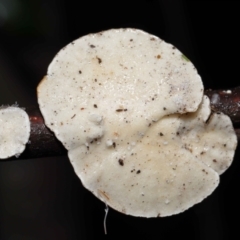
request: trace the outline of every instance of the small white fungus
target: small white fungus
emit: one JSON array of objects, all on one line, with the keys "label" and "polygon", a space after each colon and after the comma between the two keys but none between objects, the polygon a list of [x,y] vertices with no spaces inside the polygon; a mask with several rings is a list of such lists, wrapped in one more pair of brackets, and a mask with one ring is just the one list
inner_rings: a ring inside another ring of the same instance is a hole
[{"label": "small white fungus", "polygon": [[10,106],[8,107],[1,107],[0,110],[0,159],[4,159],[12,157],[12,156],[19,157],[22,152],[24,151],[25,147],[29,140],[30,132],[30,123],[29,118],[26,112],[22,109],[18,107],[14,106]]}]

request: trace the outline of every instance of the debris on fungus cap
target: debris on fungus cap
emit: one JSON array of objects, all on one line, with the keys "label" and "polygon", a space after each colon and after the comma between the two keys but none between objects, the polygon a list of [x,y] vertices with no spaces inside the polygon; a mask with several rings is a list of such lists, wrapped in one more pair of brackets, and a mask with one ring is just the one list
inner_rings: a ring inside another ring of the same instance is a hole
[{"label": "debris on fungus cap", "polygon": [[175,47],[152,35],[137,29],[114,29],[81,37],[64,48],[56,55],[49,67],[47,74],[38,87],[38,102],[46,124],[64,145],[68,151],[68,155],[76,173],[86,188],[109,206],[123,213],[135,216],[149,217],[168,216],[182,212],[210,195],[219,183],[219,175],[231,164],[236,146],[236,138],[231,122],[228,117],[222,114],[210,114],[209,99],[203,96],[203,87],[201,79],[192,63]]},{"label": "debris on fungus cap", "polygon": [[0,159],[4,159],[15,156],[17,157],[25,150],[25,146],[27,143],[29,139],[30,135],[30,121],[28,116],[26,112],[22,109],[18,107],[13,106],[10,106],[6,107],[1,107],[0,110]]}]

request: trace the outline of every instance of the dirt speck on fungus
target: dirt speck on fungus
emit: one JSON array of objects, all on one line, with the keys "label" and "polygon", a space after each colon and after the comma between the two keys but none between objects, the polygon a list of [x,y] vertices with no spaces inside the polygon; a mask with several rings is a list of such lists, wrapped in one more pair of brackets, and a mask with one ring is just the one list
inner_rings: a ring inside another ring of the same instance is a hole
[{"label": "dirt speck on fungus", "polygon": [[120,166],[124,166],[124,162],[123,159],[119,159],[118,162]]},{"label": "dirt speck on fungus", "polygon": [[96,57],[98,61],[99,65],[100,64],[102,63],[102,59],[98,57]]}]

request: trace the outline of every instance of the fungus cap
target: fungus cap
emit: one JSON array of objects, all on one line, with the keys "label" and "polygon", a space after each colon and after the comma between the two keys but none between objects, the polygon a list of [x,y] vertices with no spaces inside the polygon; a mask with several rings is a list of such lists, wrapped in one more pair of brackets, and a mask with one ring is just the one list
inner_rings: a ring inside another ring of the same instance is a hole
[{"label": "fungus cap", "polygon": [[[100,199],[113,208],[126,214],[147,217],[167,216],[182,212],[207,197],[217,187],[219,180],[219,173],[223,172],[231,163],[236,145],[236,138],[229,118],[221,114],[217,121],[210,121],[206,123],[210,113],[209,100],[203,96],[203,87],[201,79],[192,63],[175,47],[152,35],[137,29],[114,29],[81,37],[64,48],[56,55],[48,69],[47,76],[42,80],[37,89],[39,106],[47,125],[68,150],[68,155],[76,173],[85,187]],[[220,135],[230,137],[230,143],[222,150],[222,141],[217,140]],[[214,144],[214,155],[211,148]],[[213,155],[216,162],[212,163]],[[192,141],[195,135],[197,141]],[[224,152],[222,158],[220,152]]]},{"label": "fungus cap", "polygon": [[22,109],[18,107],[10,106],[8,107],[1,107],[0,110],[0,159],[5,159],[14,156],[18,157],[24,150],[25,146],[29,139],[30,133],[30,123],[29,118],[26,112]]}]

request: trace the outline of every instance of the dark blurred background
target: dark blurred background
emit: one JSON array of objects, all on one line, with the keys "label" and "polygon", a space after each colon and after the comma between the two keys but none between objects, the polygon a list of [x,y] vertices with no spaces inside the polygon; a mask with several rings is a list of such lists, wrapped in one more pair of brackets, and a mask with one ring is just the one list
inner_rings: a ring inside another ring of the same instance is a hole
[{"label": "dark blurred background", "polygon": [[[0,0],[0,104],[13,104],[17,102],[21,107],[37,105],[36,94],[36,86],[44,75],[50,62],[56,53],[64,46],[75,39],[83,35],[112,28],[127,27],[139,28],[156,35],[180,49],[195,65],[203,79],[205,88],[231,88],[239,85],[239,58],[240,54],[239,45],[240,39],[238,35],[240,19],[238,1],[202,1],[164,0],[112,1],[108,3],[104,1],[39,0]],[[108,235],[104,236],[103,223],[105,205],[83,188],[79,180],[75,175],[67,157],[32,159],[0,162],[0,240],[44,240],[107,239],[173,239],[177,238],[182,239],[235,239],[234,235],[239,236],[238,218],[240,211],[240,198],[238,194],[240,169],[238,159],[240,154],[238,149],[233,163],[229,170],[221,176],[221,182],[217,190],[209,197],[201,203],[181,214],[167,218],[147,219],[127,216],[110,209],[107,221]]]}]

